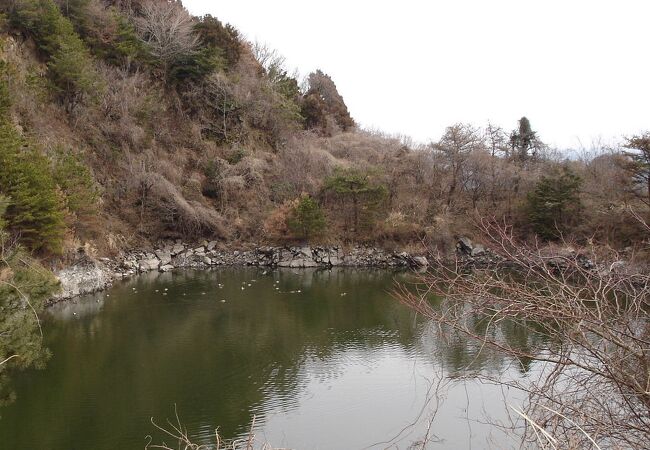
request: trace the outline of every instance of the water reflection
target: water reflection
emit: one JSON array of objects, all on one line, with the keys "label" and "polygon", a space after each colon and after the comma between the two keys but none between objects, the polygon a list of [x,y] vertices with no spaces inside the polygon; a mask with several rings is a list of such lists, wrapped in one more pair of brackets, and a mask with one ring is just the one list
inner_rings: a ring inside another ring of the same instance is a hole
[{"label": "water reflection", "polygon": [[[419,416],[432,384],[439,378],[460,377],[479,371],[517,377],[523,365],[486,348],[480,351],[461,336],[444,340],[435,326],[418,320],[388,295],[396,275],[381,271],[331,270],[266,271],[255,269],[227,269],[211,272],[177,272],[146,275],[117,285],[108,294],[99,294],[53,308],[46,324],[46,340],[55,355],[44,372],[29,372],[15,384],[20,400],[6,409],[0,424],[0,435],[7,448],[46,448],[51,450],[77,448],[112,449],[143,448],[145,435],[152,431],[149,417],[170,418],[175,404],[190,434],[206,444],[213,438],[216,424],[225,438],[246,435],[253,415],[257,415],[257,435],[277,446],[300,448],[361,448],[399,436],[398,447],[405,448],[423,433],[430,410],[437,408],[436,429],[445,448],[472,443],[481,447],[492,430],[475,424],[469,431],[459,415],[479,415],[485,403],[502,402],[502,393],[471,382],[445,392],[446,400],[437,399]],[[539,345],[510,325],[504,325],[502,333],[518,345]]]}]

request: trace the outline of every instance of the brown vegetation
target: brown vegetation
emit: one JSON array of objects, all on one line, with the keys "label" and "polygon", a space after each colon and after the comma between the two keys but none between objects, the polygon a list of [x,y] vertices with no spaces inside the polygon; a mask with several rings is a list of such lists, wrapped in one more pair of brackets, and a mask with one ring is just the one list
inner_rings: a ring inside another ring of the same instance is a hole
[{"label": "brown vegetation", "polygon": [[[617,253],[594,249],[587,255],[567,252],[562,256],[537,247],[524,244],[513,235],[512,229],[495,222],[481,221],[480,227],[493,249],[508,262],[500,270],[467,271],[438,262],[415,291],[406,285],[396,294],[399,299],[419,313],[437,322],[442,338],[460,335],[513,356],[525,368],[532,361],[539,362],[538,378],[507,384],[528,394],[527,409],[521,413],[525,420],[525,438],[545,448],[644,448],[650,438],[650,303],[650,276],[633,269],[621,260]],[[514,344],[500,331],[502,322],[511,322],[526,330],[532,338],[527,342]],[[439,305],[429,302],[432,294],[443,299]],[[504,385],[503,380],[491,380]]]}]

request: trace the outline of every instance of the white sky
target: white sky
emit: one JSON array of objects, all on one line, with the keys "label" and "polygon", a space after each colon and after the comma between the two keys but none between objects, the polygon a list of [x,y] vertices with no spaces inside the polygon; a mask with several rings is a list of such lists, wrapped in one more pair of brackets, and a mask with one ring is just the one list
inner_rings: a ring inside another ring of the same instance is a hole
[{"label": "white sky", "polygon": [[600,138],[605,142],[650,129],[650,34],[650,0],[421,0],[333,0],[314,2],[294,0],[184,0],[185,6],[195,15],[210,14],[235,26],[250,39],[265,42],[285,56],[290,69],[297,68],[303,76],[318,68],[331,75],[356,121],[364,126],[407,135],[424,142],[439,138],[445,127],[460,121],[482,126],[489,121],[510,131],[523,114],[529,118],[534,129],[545,142],[563,148],[585,146]]}]

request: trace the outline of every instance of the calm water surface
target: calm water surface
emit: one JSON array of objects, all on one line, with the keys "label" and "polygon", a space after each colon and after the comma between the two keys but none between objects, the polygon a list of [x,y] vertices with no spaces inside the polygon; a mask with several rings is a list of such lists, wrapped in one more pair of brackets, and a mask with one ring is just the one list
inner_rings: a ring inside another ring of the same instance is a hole
[{"label": "calm water surface", "polygon": [[[260,269],[226,269],[215,271],[150,274],[117,284],[111,291],[53,307],[45,320],[46,343],[53,355],[45,370],[24,372],[15,378],[16,402],[0,410],[0,448],[13,450],[144,449],[149,433],[157,444],[164,439],[149,422],[152,417],[162,424],[174,415],[175,405],[184,425],[197,442],[211,443],[217,425],[223,437],[236,438],[247,434],[254,415],[257,444],[268,442],[276,447],[307,449],[406,448],[423,437],[432,418],[428,448],[508,448],[518,443],[492,426],[483,424],[487,416],[496,421],[508,421],[504,400],[517,404],[518,398],[498,387],[473,380],[470,376],[477,371],[507,378],[527,377],[521,366],[494,353],[481,351],[462,339],[442,340],[435,326],[416,319],[410,311],[393,300],[388,293],[398,275],[382,271],[335,270],[331,271],[264,271]],[[527,337],[510,330],[512,337],[525,345]]]}]

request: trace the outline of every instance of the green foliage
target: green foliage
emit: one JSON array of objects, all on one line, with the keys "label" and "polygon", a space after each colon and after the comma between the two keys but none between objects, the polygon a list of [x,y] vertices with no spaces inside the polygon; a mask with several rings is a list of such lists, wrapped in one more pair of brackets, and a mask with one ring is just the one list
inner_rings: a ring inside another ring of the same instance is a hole
[{"label": "green foliage", "polygon": [[[57,289],[58,283],[53,275],[22,252],[20,248],[9,245],[6,235],[0,229],[0,337],[0,361],[7,361],[0,365],[0,406],[11,402],[15,397],[9,385],[11,375],[14,371],[31,367],[42,367],[49,355],[42,345],[42,337],[37,316],[43,310],[45,302]],[[0,217],[3,202],[0,198]]]},{"label": "green foliage", "polygon": [[89,10],[90,0],[66,0],[66,4],[62,9],[63,14],[70,19],[76,31],[89,48],[92,54],[112,65],[129,68],[133,65],[144,66],[152,63],[152,58],[142,40],[138,38],[135,28],[131,22],[120,13],[118,9],[113,7],[93,13]]},{"label": "green foliage", "polygon": [[0,125],[0,190],[12,199],[6,214],[9,229],[14,232],[30,249],[47,251],[56,253],[60,251],[65,231],[64,216],[64,206],[61,195],[51,174],[49,160],[35,148],[24,147],[25,143],[7,123]]},{"label": "green foliage", "polygon": [[625,147],[630,150],[624,153],[629,158],[629,162],[625,168],[630,174],[635,185],[635,192],[639,193],[639,197],[650,207],[650,133],[645,134],[627,139]]},{"label": "green foliage", "polygon": [[217,199],[221,196],[222,192],[221,186],[222,176],[223,178],[221,166],[217,161],[211,159],[204,168],[205,180],[202,186],[202,194],[208,198]]},{"label": "green foliage", "polygon": [[196,52],[185,54],[173,61],[168,69],[168,80],[173,83],[184,83],[189,81],[196,82],[201,80],[206,76],[215,71],[223,69],[225,65],[221,49],[211,46],[201,48]]},{"label": "green foliage", "polygon": [[579,196],[582,179],[565,166],[558,174],[542,177],[533,191],[528,194],[526,207],[528,218],[535,232],[542,238],[546,240],[552,240],[560,238],[563,233],[567,232],[570,226],[576,223],[582,208]]},{"label": "green foliage", "polygon": [[[64,205],[50,170],[49,160],[40,152],[27,144],[14,128],[7,114],[10,104],[9,99],[0,101],[4,110],[0,118],[0,192],[12,200],[6,209],[5,218],[9,230],[15,233],[30,249],[56,252],[60,251],[65,229],[63,218]],[[0,98],[6,90],[7,83],[3,78],[4,73],[0,72]]]},{"label": "green foliage", "polygon": [[58,99],[65,105],[66,109],[70,112],[97,88],[97,76],[94,71],[88,50],[74,28],[69,19],[63,16],[55,3],[51,0],[21,0],[13,11],[12,20],[14,25],[30,33],[36,41],[39,47],[48,57],[48,66],[52,89]]},{"label": "green foliage", "polygon": [[519,125],[518,130],[512,132],[510,139],[510,142],[514,158],[520,162],[524,162],[532,157],[536,157],[543,145],[537,136],[536,132],[532,130],[530,122],[526,117],[522,117],[519,121]]},{"label": "green foliage", "polygon": [[307,239],[323,232],[326,226],[325,217],[318,203],[312,197],[307,194],[303,194],[290,212],[287,222],[289,229],[296,237]]},{"label": "green foliage", "polygon": [[338,169],[333,176],[326,179],[325,184],[325,193],[330,196],[343,207],[341,211],[346,218],[347,225],[357,232],[363,229],[369,230],[375,226],[377,215],[388,196],[388,189],[384,185],[372,183],[370,174],[352,169],[346,170]]},{"label": "green foliage", "polygon": [[4,236],[6,223],[4,219],[4,216],[10,203],[10,201],[8,197],[1,195],[0,196],[0,238],[1,240]]},{"label": "green foliage", "polygon": [[82,163],[76,155],[69,150],[58,149],[57,155],[54,166],[54,179],[56,183],[65,195],[65,201],[66,209],[78,218],[87,218],[97,213],[97,204],[99,197],[99,192],[98,187],[90,170],[86,165]]},{"label": "green foliage", "polygon": [[9,91],[9,87],[6,78],[6,63],[0,60],[0,122],[8,121],[8,116],[11,105],[11,96]]},{"label": "green foliage", "polygon": [[241,57],[242,48],[238,31],[230,25],[224,25],[216,18],[210,15],[207,15],[200,18],[195,28],[195,32],[200,36],[203,47],[217,50],[219,55],[224,59],[226,68],[230,68],[235,66]]},{"label": "green foliage", "polygon": [[239,163],[243,158],[247,156],[247,151],[243,148],[238,146],[238,147],[233,150],[226,158],[227,162],[232,165],[235,165]]}]

